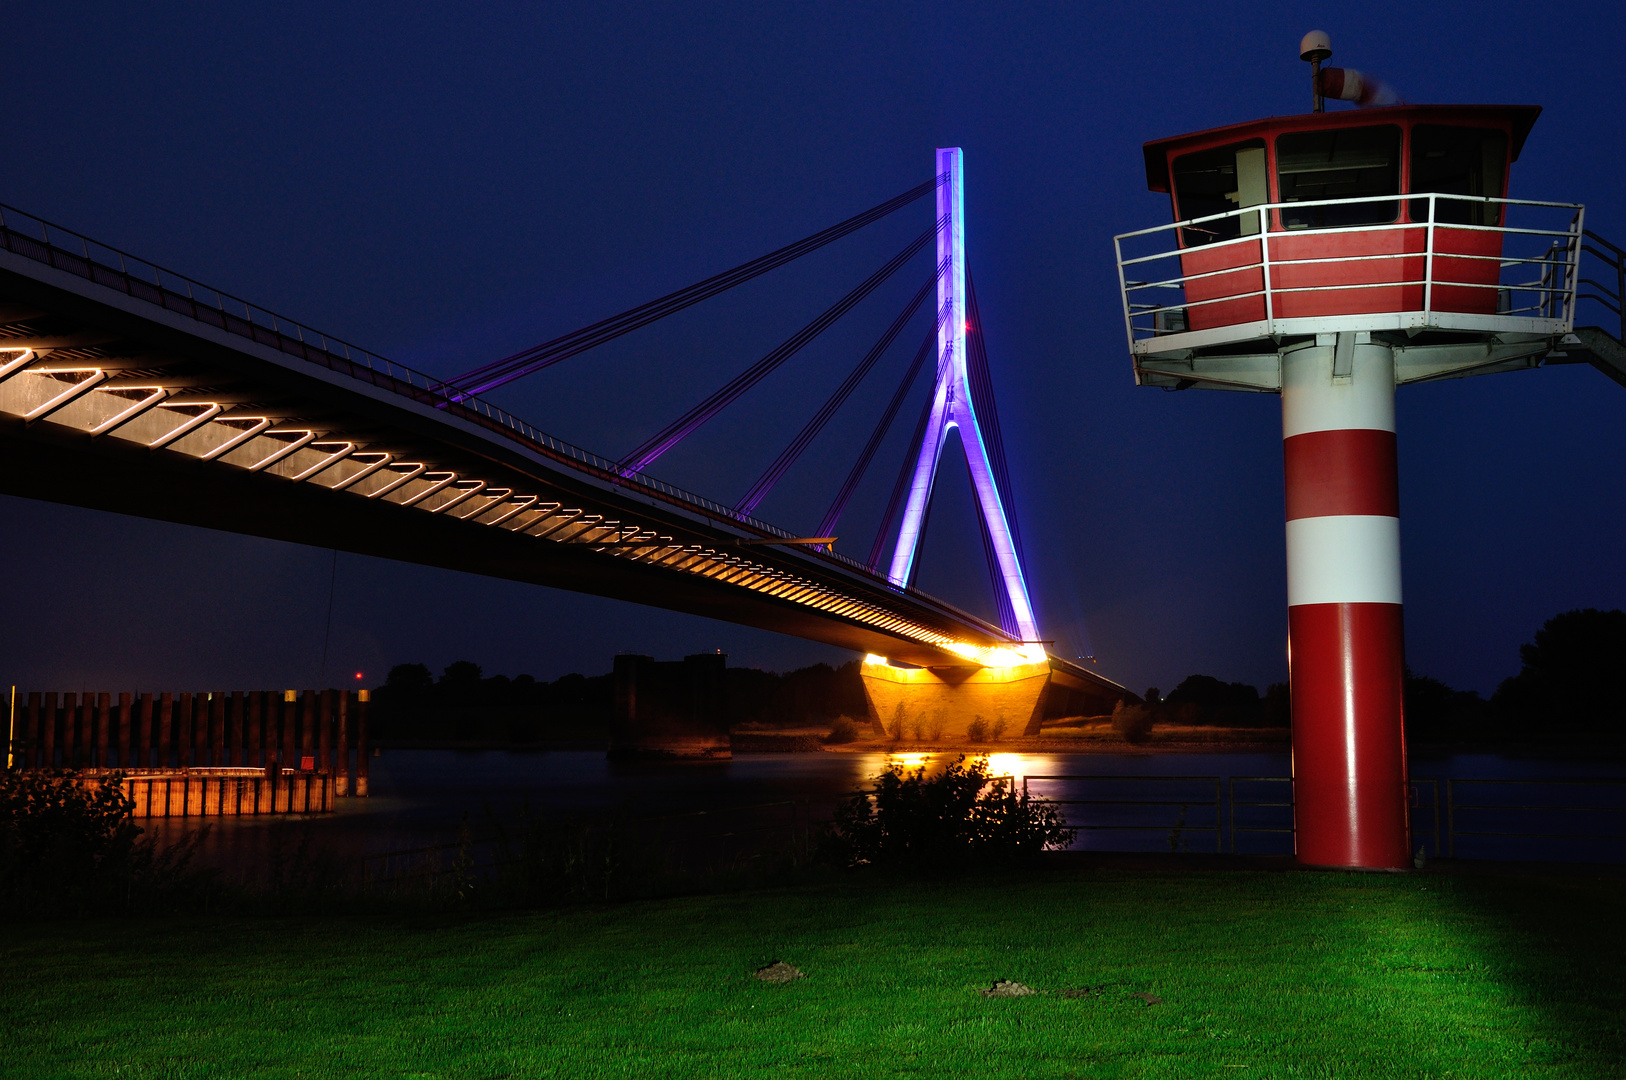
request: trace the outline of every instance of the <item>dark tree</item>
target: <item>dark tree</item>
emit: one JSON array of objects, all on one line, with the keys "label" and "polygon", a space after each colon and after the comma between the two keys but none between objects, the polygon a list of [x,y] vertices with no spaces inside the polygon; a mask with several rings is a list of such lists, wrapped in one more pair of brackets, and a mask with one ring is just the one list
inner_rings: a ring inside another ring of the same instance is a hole
[{"label": "dark tree", "polygon": [[1270,684],[1260,701],[1259,724],[1265,727],[1289,727],[1291,723],[1291,702],[1290,687],[1287,682]]},{"label": "dark tree", "polygon": [[1513,733],[1538,738],[1549,734],[1566,735],[1584,734],[1614,739],[1626,738],[1626,613],[1618,609],[1603,611],[1588,609],[1567,611],[1548,620],[1530,642],[1520,647],[1521,672],[1501,684],[1492,700],[1498,719]]},{"label": "dark tree", "polygon": [[1404,718],[1408,743],[1459,741],[1485,738],[1488,733],[1486,703],[1477,692],[1456,690],[1438,680],[1415,674],[1408,668],[1405,673],[1404,694]]},{"label": "dark tree", "polygon": [[1182,724],[1254,727],[1261,722],[1260,698],[1256,687],[1240,682],[1226,683],[1212,676],[1193,674],[1184,680],[1163,699],[1163,708],[1168,718]]}]

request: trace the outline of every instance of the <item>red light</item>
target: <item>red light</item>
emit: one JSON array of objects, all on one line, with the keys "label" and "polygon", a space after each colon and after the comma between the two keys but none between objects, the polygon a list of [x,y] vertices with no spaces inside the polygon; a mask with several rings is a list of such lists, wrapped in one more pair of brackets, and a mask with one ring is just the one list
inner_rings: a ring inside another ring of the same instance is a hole
[{"label": "red light", "polygon": [[354,677],[358,680],[363,679],[363,672],[356,672]]}]

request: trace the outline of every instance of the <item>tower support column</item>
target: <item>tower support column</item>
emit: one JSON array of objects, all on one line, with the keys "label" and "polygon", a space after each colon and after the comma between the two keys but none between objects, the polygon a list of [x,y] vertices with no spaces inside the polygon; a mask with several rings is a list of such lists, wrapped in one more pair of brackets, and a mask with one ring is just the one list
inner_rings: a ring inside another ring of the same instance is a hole
[{"label": "tower support column", "polygon": [[1296,856],[1302,864],[1398,869],[1411,864],[1409,815],[1403,723],[1403,640],[1394,399],[1395,377],[1392,351],[1361,333],[1319,334],[1316,343],[1282,354],[1282,378]]}]

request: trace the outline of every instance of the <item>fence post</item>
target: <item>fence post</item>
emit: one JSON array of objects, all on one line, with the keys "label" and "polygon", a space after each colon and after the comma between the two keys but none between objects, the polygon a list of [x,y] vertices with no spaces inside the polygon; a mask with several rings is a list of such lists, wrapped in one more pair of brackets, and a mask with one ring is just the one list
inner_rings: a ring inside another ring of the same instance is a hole
[{"label": "fence post", "polygon": [[265,763],[262,756],[261,719],[264,692],[251,690],[248,694],[247,738],[245,747],[243,764],[247,767],[263,767]]},{"label": "fence post", "polygon": [[367,797],[369,793],[369,730],[370,690],[361,688],[358,692],[358,707],[357,766],[355,788],[355,794],[360,797]]},{"label": "fence post", "polygon": [[1455,854],[1454,848],[1455,838],[1454,807],[1454,784],[1453,779],[1448,777],[1445,781],[1446,787],[1446,795],[1448,830],[1447,835],[1450,857],[1454,858]]},{"label": "fence post", "polygon": [[333,690],[321,690],[319,704],[317,769],[321,772],[331,774],[331,732],[333,721]]},{"label": "fence post", "polygon": [[44,692],[42,696],[40,764],[41,769],[55,769],[56,743],[56,736],[59,719],[56,692]]},{"label": "fence post", "polygon": [[154,695],[150,692],[142,692],[139,697],[139,706],[137,736],[137,754],[134,766],[143,769],[150,767],[153,730],[153,713]]},{"label": "fence post", "polygon": [[[177,703],[175,739],[177,767],[183,769],[190,768],[192,761],[194,710],[195,706],[194,695],[188,691],[178,695]],[[183,792],[183,808],[185,799]]]},{"label": "fence post", "polygon": [[41,703],[41,693],[33,690],[28,696],[26,730],[27,748],[25,752],[25,768],[49,768],[40,761],[40,751],[43,744],[43,737]]},{"label": "fence post", "polygon": [[[174,704],[172,692],[162,692],[159,701],[159,736],[158,755],[156,764],[159,769],[170,769]],[[166,785],[166,800],[168,790]]]},{"label": "fence post", "polygon": [[63,694],[62,743],[62,766],[66,769],[76,768],[76,735],[78,723],[78,698],[74,692],[67,692]]},{"label": "fence post", "polygon": [[221,767],[229,763],[225,756],[226,692],[218,691],[210,694],[210,737],[211,747],[209,764],[213,767]]},{"label": "fence post", "polygon": [[225,760],[227,766],[247,764],[243,738],[244,702],[244,692],[235,690],[231,695],[228,716],[227,750]]},{"label": "fence post", "polygon": [[[110,717],[112,701],[110,692],[102,692],[96,696],[95,721],[95,757],[93,764],[101,768],[108,768],[111,751],[112,736],[110,730]],[[89,713],[89,697],[87,693],[86,710]]]},{"label": "fence post", "polygon": [[297,764],[298,694],[296,690],[284,690],[283,700],[280,762],[284,768],[294,768]]},{"label": "fence post", "polygon": [[336,745],[337,756],[334,771],[334,791],[336,797],[348,797],[351,793],[351,779],[353,768],[350,752],[349,723],[349,705],[352,693],[347,689],[339,692],[338,707]]},{"label": "fence post", "polygon": [[315,770],[316,764],[314,745],[317,722],[316,697],[318,691],[308,690],[303,694],[299,767],[301,771],[309,772]]},{"label": "fence post", "polygon": [[131,744],[131,728],[132,694],[128,692],[120,692],[117,706],[118,742],[118,755],[114,765],[121,768],[131,768],[132,749]]}]

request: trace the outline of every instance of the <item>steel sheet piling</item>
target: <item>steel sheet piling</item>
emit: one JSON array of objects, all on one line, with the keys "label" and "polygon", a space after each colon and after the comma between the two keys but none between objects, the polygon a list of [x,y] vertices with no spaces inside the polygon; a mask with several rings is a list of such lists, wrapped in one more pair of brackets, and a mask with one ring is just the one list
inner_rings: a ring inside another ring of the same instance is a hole
[{"label": "steel sheet piling", "polygon": [[151,751],[153,735],[153,715],[154,695],[150,692],[142,692],[139,698],[139,705],[137,737],[137,754],[134,764],[136,768],[148,768],[151,764]]},{"label": "steel sheet piling", "polygon": [[162,692],[159,701],[159,737],[157,757],[157,768],[166,769],[171,767],[171,747],[172,743],[174,707],[173,694],[169,692]]},{"label": "steel sheet piling", "polygon": [[117,709],[117,738],[118,742],[117,757],[114,762],[114,767],[127,769],[133,766],[131,719],[133,694],[121,691],[118,698]]}]

